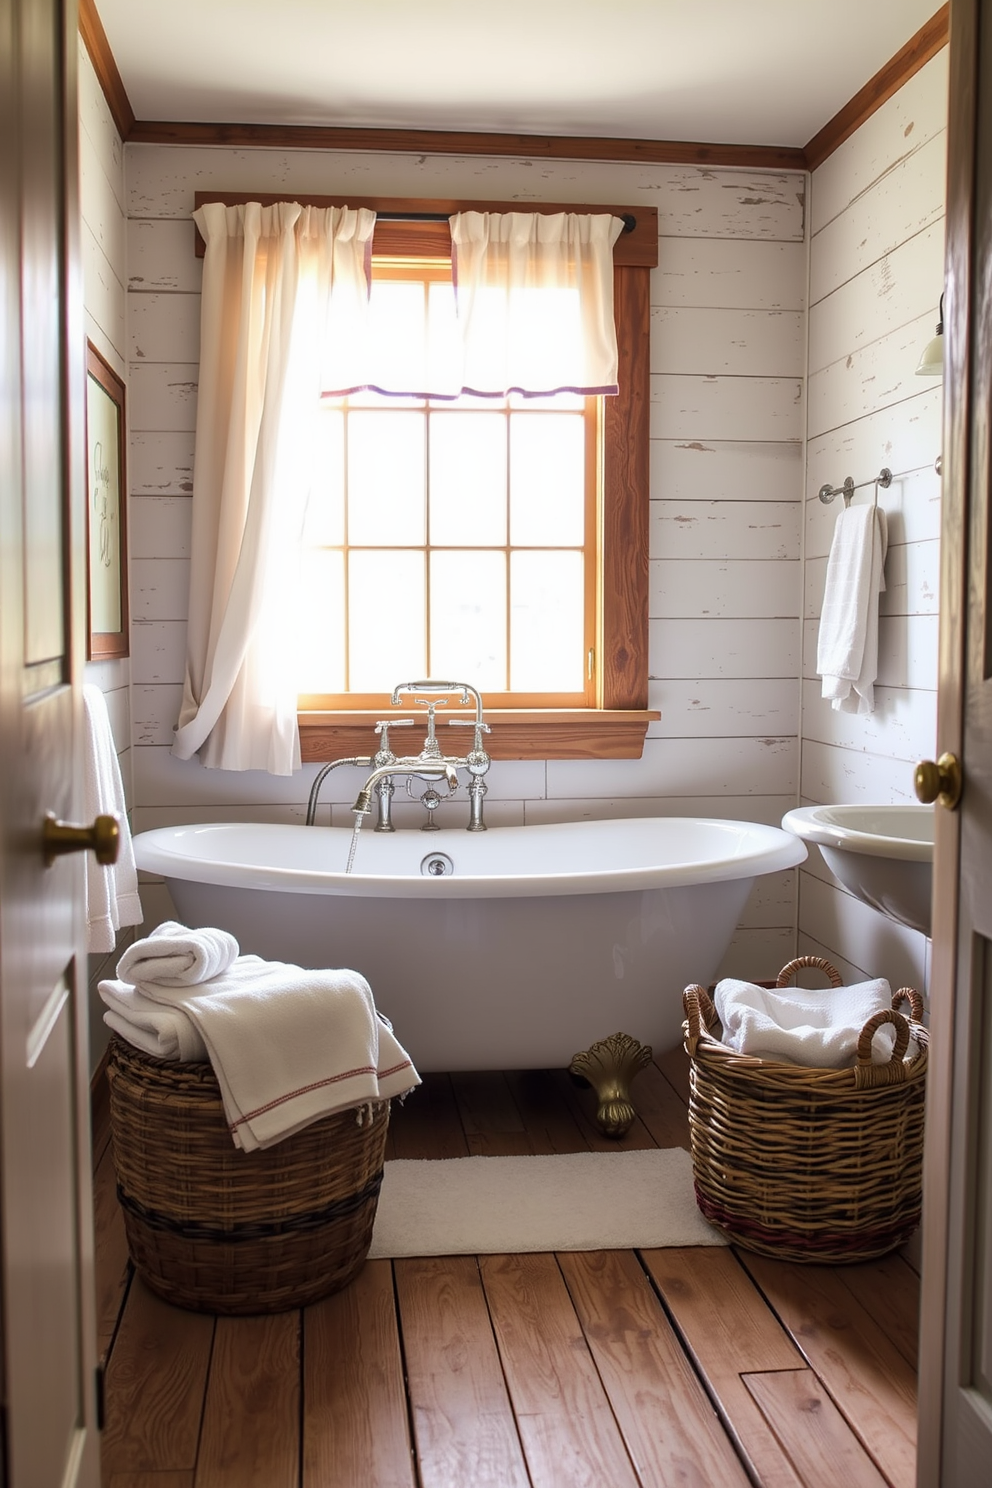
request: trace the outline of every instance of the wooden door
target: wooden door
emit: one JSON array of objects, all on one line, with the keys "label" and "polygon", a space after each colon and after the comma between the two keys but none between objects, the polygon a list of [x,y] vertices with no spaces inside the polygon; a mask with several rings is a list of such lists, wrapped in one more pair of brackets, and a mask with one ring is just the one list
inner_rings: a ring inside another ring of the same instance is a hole
[{"label": "wooden door", "polygon": [[81,857],[61,858],[46,866],[41,845],[46,812],[73,821],[81,785],[73,747],[82,709],[78,684],[83,664],[83,429],[84,347],[76,218],[76,8],[72,0],[0,0],[0,711],[0,1304],[2,1308],[3,1482],[9,1488],[90,1488],[98,1482],[92,1301],[92,1224],[90,1211],[86,999]]},{"label": "wooden door", "polygon": [[928,1102],[921,1336],[919,1488],[986,1488],[992,1479],[992,662],[989,500],[992,423],[992,0],[952,0],[945,337],[944,502],[938,748],[956,756],[962,767],[963,791],[958,809],[937,812],[931,1023],[932,1066]]}]

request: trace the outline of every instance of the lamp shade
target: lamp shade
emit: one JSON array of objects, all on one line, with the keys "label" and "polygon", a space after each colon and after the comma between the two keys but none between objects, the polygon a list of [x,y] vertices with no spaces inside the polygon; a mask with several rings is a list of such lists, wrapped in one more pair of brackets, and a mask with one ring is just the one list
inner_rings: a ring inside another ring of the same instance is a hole
[{"label": "lamp shade", "polygon": [[941,376],[943,371],[943,334],[938,334],[929,341],[923,351],[916,369],[916,374],[922,376]]},{"label": "lamp shade", "polygon": [[941,376],[943,371],[943,293],[940,298],[939,317],[936,329],[936,334],[927,344],[923,351],[916,369],[916,374],[922,376]]}]

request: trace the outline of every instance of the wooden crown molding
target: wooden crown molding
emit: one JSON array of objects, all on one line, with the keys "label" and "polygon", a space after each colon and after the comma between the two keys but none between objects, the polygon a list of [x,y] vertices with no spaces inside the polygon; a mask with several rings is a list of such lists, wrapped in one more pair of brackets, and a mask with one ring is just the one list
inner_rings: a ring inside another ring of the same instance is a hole
[{"label": "wooden crown molding", "polygon": [[781,170],[815,170],[949,41],[949,4],[944,5],[887,64],[802,148],[614,138],[338,127],[136,120],[93,0],[79,0],[79,29],[123,142],[134,143],[413,153],[652,163]]},{"label": "wooden crown molding", "polygon": [[947,44],[949,36],[949,5],[945,4],[906,44],[806,145],[804,154],[807,168],[812,172],[819,166],[918,71]]},{"label": "wooden crown molding", "polygon": [[494,133],[255,124],[136,121],[127,142],[164,144],[437,154],[679,164],[805,170],[805,157],[802,148],[649,140]]},{"label": "wooden crown molding", "polygon": [[135,117],[95,4],[95,0],[79,0],[78,29],[89,55],[115,124],[123,142],[128,140],[135,125]]}]

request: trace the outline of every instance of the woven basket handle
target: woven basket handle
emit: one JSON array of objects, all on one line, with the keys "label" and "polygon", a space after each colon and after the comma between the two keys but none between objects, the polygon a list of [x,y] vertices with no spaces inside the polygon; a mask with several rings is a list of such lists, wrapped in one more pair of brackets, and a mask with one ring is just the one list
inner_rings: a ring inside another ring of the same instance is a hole
[{"label": "woven basket handle", "polygon": [[839,988],[842,984],[842,978],[840,974],[832,964],[824,958],[811,955],[802,955],[788,962],[779,973],[776,982],[776,988],[784,988],[799,969],[806,967],[813,967],[824,972],[828,978],[833,988]]},{"label": "woven basket handle", "polygon": [[909,1005],[911,1021],[922,1023],[924,1015],[924,1005],[922,996],[917,989],[910,987],[903,987],[892,995],[892,1009],[898,1011],[904,999]]},{"label": "woven basket handle", "polygon": [[[894,1010],[882,1009],[867,1020],[863,1027],[858,1041],[855,1071],[855,1089],[905,1082],[910,1067],[904,1061],[910,1038],[909,1024],[903,1015]],[[890,1060],[883,1064],[875,1064],[872,1059],[872,1043],[875,1032],[889,1022],[896,1027],[896,1037]]]},{"label": "woven basket handle", "polygon": [[701,1032],[712,1028],[718,1021],[714,1004],[707,991],[700,984],[693,984],[685,988],[683,995],[683,1005],[688,1023],[686,1047],[689,1054],[694,1055]]}]

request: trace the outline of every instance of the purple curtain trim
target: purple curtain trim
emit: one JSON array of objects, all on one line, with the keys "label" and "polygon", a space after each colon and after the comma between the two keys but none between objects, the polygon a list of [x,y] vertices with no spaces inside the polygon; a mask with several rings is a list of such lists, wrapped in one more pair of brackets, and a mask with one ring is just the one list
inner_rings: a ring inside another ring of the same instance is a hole
[{"label": "purple curtain trim", "polygon": [[370,391],[385,397],[439,401],[455,401],[463,395],[480,398],[501,399],[512,393],[534,399],[551,397],[559,393],[568,393],[581,396],[618,396],[619,389],[617,384],[592,387],[562,386],[543,391],[526,389],[516,386],[501,391],[483,391],[466,387],[453,394],[419,391],[406,391],[384,388],[374,384],[364,384],[357,386],[334,390],[321,390],[320,399],[334,399]]}]

